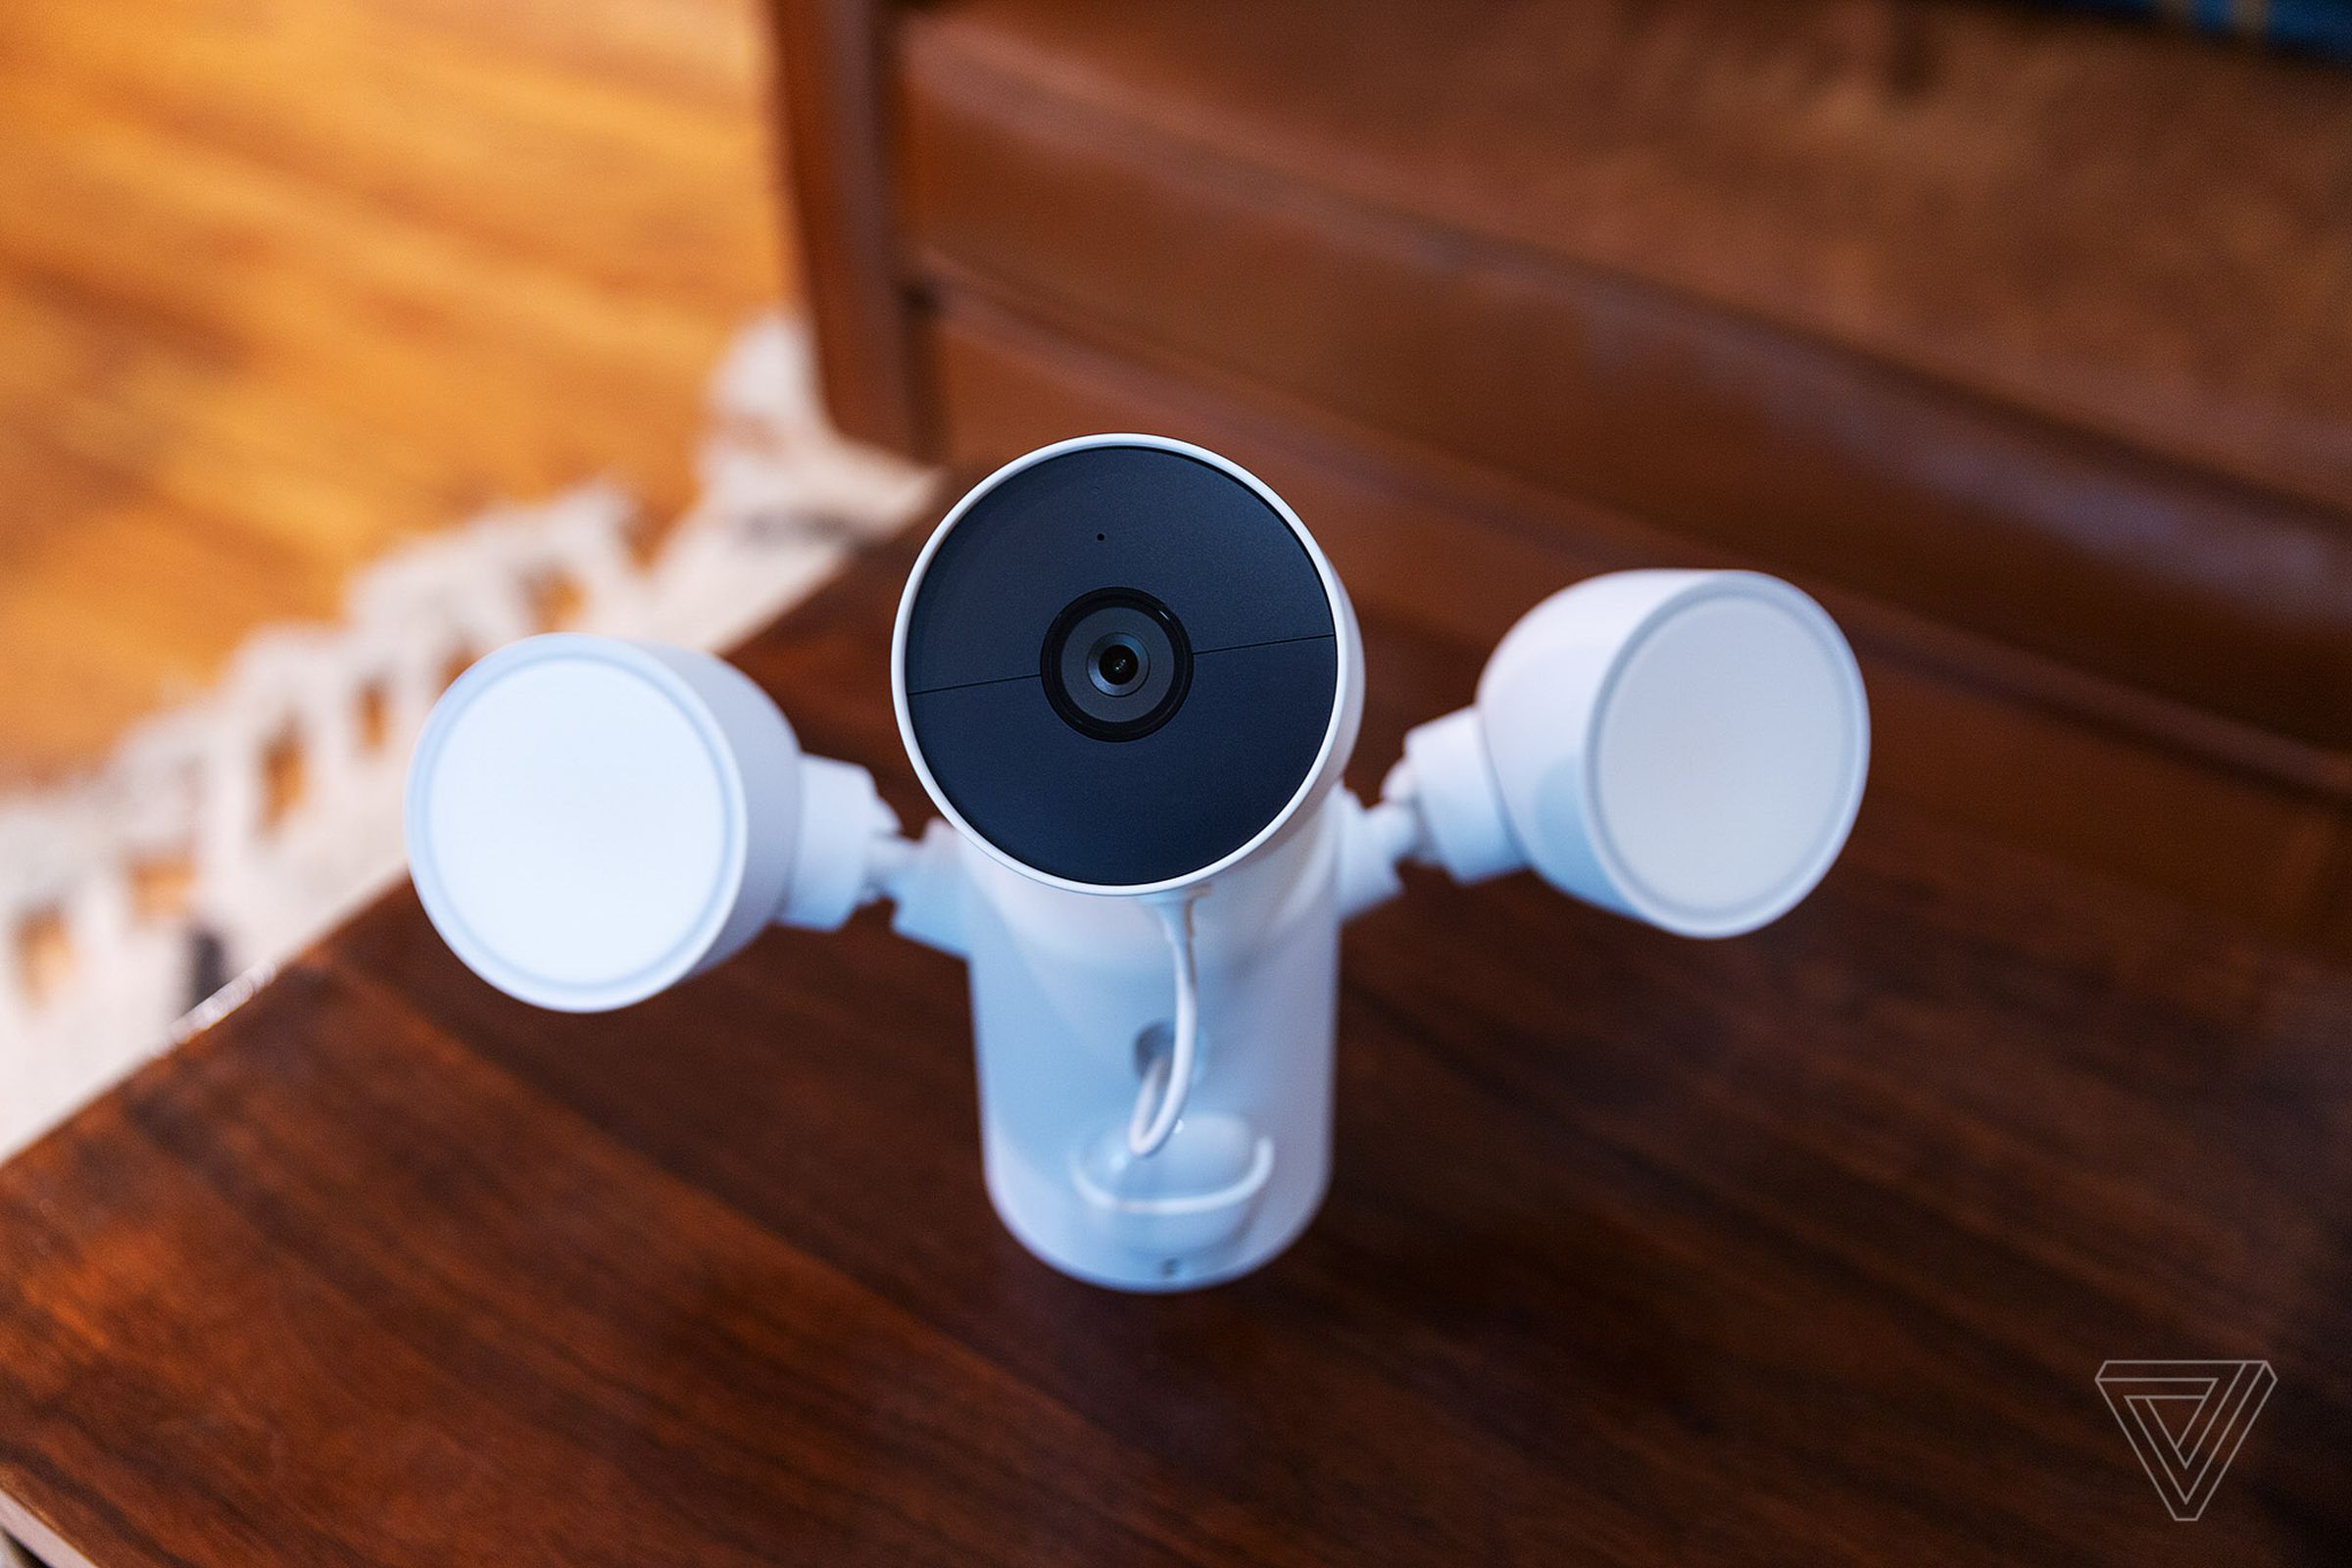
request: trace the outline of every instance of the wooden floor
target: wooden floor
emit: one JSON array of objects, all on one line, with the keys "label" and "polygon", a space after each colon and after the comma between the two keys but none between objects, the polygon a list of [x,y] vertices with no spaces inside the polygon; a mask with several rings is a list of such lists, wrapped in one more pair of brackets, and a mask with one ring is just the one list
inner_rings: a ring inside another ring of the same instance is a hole
[{"label": "wooden floor", "polygon": [[399,542],[498,499],[527,499],[595,474],[617,476],[662,514],[686,497],[704,379],[732,329],[790,289],[772,188],[763,40],[754,0],[21,0],[0,8],[0,789],[84,767],[140,712],[202,689],[247,629],[269,620],[334,615],[349,571]]}]

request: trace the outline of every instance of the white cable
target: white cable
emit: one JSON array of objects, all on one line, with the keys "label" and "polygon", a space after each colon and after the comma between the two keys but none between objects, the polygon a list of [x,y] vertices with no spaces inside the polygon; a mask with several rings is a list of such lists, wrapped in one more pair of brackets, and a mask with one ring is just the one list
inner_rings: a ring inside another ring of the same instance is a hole
[{"label": "white cable", "polygon": [[1174,960],[1176,1005],[1171,1049],[1151,1063],[1131,1115],[1127,1133],[1128,1151],[1138,1158],[1154,1154],[1171,1135],[1185,1105],[1193,1078],[1199,1044],[1199,1000],[1192,912],[1198,890],[1188,890],[1172,896],[1149,901],[1163,923]]}]

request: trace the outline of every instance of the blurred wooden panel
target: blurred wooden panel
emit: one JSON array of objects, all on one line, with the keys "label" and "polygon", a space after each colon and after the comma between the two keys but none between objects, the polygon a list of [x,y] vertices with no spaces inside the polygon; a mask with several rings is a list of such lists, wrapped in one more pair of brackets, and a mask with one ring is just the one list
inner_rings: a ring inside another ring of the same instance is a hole
[{"label": "blurred wooden panel", "polygon": [[104,6],[29,0],[0,12],[0,787],[85,766],[137,714],[201,688],[247,629],[266,620],[333,615],[348,572],[396,544],[494,500],[531,498],[596,474],[618,477],[662,516],[686,499],[706,375],[736,325],[791,287],[777,241],[761,25],[749,0],[122,0]]},{"label": "blurred wooden panel", "polygon": [[[1799,571],[1791,577],[1822,598],[1857,645],[1872,702],[1871,803],[1899,801],[1974,830],[2252,920],[2274,936],[2307,940],[2337,956],[2352,954],[2352,826],[2344,779],[2324,755],[2169,706],[2136,705],[2064,667],[1954,632]],[[1248,465],[1298,509],[1346,580],[1358,612],[1386,614],[1400,624],[1454,627],[1487,647],[1548,586],[1603,570],[1652,565],[1771,567],[1774,564],[1685,541],[1637,516],[1562,497],[1168,357],[1038,320],[967,284],[934,291],[920,352],[936,373],[942,444],[951,463],[979,471],[1072,429],[1150,429],[1199,442]],[[1358,790],[1373,792],[1403,735],[1382,736],[1367,718]],[[1470,699],[1466,683],[1420,716]]]}]

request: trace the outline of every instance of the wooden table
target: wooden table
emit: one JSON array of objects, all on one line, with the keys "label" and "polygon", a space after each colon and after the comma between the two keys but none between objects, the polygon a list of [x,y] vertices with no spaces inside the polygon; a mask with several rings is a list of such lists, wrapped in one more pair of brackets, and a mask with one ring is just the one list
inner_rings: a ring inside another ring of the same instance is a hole
[{"label": "wooden table", "polygon": [[[1869,808],[1845,861],[1808,906],[1754,939],[1686,944],[1569,904],[1525,877],[1466,891],[1430,877],[1348,933],[1336,1183],[1322,1217],[1291,1254],[1242,1284],[1176,1298],[1122,1298],[1052,1274],[999,1228],[982,1194],[959,967],[894,939],[876,910],[837,937],[773,932],[726,968],[628,1013],[557,1017],[495,996],[448,956],[404,889],[293,964],[252,1002],[0,1172],[0,1523],[62,1562],[172,1564],[1306,1563],[2343,1561],[2352,1544],[2352,971],[2277,949],[2236,926],[1882,808]],[[913,545],[881,550],[744,653],[814,749],[870,764],[910,822],[920,813],[885,698],[888,619]],[[2111,1357],[2267,1357],[2278,1386],[2201,1522],[2171,1522],[2093,1382]],[[1356,786],[1374,784],[1408,724],[1464,699],[1494,624],[1413,613],[1412,571],[1388,564],[1359,597],[1375,682]],[[1476,600],[1507,619],[1542,584],[1495,577]]]}]

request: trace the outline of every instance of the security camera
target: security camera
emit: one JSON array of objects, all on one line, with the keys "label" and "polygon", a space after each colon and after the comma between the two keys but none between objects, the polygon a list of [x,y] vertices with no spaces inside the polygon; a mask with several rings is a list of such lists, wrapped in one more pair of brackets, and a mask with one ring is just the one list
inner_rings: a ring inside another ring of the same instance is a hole
[{"label": "security camera", "polygon": [[1400,891],[1399,864],[1419,860],[1470,882],[1527,867],[1575,898],[1684,935],[1720,938],[1755,929],[1796,905],[1829,869],[1850,829],[1867,772],[1868,708],[1851,651],[1820,606],[1786,582],[1746,572],[1633,571],[1588,579],[1537,605],[1497,646],[1469,708],[1418,727],[1372,807],[1341,786],[1363,705],[1361,641],[1341,580],[1298,515],[1260,480],[1215,453],[1161,437],[1120,433],[1056,443],[1006,465],[953,508],[922,551],[900,605],[891,653],[893,701],[907,755],[943,819],[909,842],[861,768],[801,753],[787,720],[746,676],[709,656],[575,635],[534,637],[496,652],[456,681],[428,717],[410,775],[406,836],[425,911],[460,958],[490,984],[538,1006],[585,1011],[627,1005],[726,958],[769,921],[829,930],[865,903],[889,899],[899,933],[965,959],[971,990],[986,1183],[1000,1217],[1032,1252],[1074,1277],[1135,1292],[1193,1288],[1239,1276],[1276,1256],[1310,1222],[1328,1184],[1340,926]]},{"label": "security camera", "polygon": [[993,475],[951,510],[920,556],[904,593],[892,648],[893,694],[902,735],[920,780],[948,820],[1002,864],[1068,892],[1155,896],[1209,879],[1292,831],[1334,787],[1350,752],[1362,705],[1361,650],[1350,606],[1322,551],[1281,499],[1239,466],[1200,449],[1144,437],[1096,437],[1045,447]]}]

